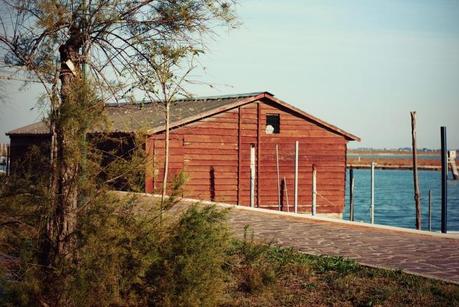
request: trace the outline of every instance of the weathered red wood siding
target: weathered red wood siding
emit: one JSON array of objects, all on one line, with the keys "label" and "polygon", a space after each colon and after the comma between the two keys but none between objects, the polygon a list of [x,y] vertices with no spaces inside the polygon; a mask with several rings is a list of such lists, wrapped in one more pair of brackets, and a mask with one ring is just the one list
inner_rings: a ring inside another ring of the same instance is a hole
[{"label": "weathered red wood siding", "polygon": [[[317,171],[317,213],[341,213],[344,207],[345,187],[345,172],[346,142],[345,138],[285,109],[269,104],[261,104],[260,118],[263,123],[260,144],[260,203],[264,208],[277,209],[278,205],[276,161],[276,155],[275,148],[277,143],[279,148],[279,155],[280,177],[286,177],[290,211],[293,211],[294,197],[295,142],[299,141],[298,194],[298,212],[311,212],[312,196],[312,167],[315,166]],[[280,134],[266,134],[264,130],[267,114],[280,114]],[[286,201],[285,196],[281,198],[283,209],[286,210]],[[283,190],[282,196],[286,194]]]},{"label": "weathered red wood siding", "polygon": [[[246,205],[250,205],[250,148],[252,144],[256,147],[257,159],[257,177],[255,189],[255,205],[264,208],[277,209],[278,203],[275,146],[279,145],[280,177],[286,177],[290,211],[293,211],[294,197],[294,176],[295,142],[299,141],[299,181],[298,212],[310,212],[312,199],[312,165],[317,168],[318,213],[342,213],[344,204],[346,139],[339,135],[306,119],[290,110],[267,101],[255,102],[206,118],[171,131],[171,140],[169,173],[171,178],[182,168],[189,177],[184,193],[185,197],[211,200]],[[147,170],[146,187],[147,192],[159,192],[161,188],[162,168],[164,153],[164,133],[151,136],[148,140],[147,149],[157,170],[153,177],[151,171]],[[280,133],[268,135],[265,131],[267,114],[280,114]],[[282,194],[282,209],[286,210],[285,190]]]},{"label": "weathered red wood siding", "polygon": [[[187,197],[233,203],[237,203],[238,161],[238,109],[235,109],[206,118],[171,131],[171,138],[169,174],[171,179],[182,167],[189,178],[184,194]],[[149,138],[149,144],[153,143],[154,164],[157,170],[154,179],[147,177],[147,191],[159,192],[161,188],[163,172],[164,142],[164,134],[160,133]],[[153,184],[148,185],[153,180]]]}]

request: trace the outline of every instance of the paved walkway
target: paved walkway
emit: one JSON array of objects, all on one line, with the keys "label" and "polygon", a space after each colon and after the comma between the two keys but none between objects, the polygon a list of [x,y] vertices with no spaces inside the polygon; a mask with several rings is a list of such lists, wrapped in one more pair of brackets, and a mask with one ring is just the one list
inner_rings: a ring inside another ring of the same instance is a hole
[{"label": "paved walkway", "polygon": [[347,224],[281,215],[234,207],[230,214],[230,224],[237,236],[243,236],[244,225],[250,225],[254,232],[256,239],[276,243],[282,246],[294,247],[309,254],[341,256],[355,260],[362,264],[377,267],[396,269],[415,274],[448,281],[459,284],[459,238],[448,238],[432,235],[428,235]]}]

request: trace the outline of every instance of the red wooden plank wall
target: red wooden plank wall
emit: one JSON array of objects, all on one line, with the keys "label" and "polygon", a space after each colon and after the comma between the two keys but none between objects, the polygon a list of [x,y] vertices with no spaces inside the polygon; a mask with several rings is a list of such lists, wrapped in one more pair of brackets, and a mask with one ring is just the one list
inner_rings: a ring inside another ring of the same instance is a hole
[{"label": "red wooden plank wall", "polygon": [[[298,116],[287,109],[278,107],[267,102],[261,103],[254,102],[250,104],[221,113],[171,131],[170,166],[170,178],[182,168],[189,177],[184,193],[185,197],[240,204],[246,206],[250,205],[250,146],[255,144],[257,155],[257,171],[255,204],[263,208],[277,209],[278,203],[275,146],[279,145],[280,176],[286,177],[290,211],[293,211],[294,195],[294,174],[295,142],[299,140],[299,189],[298,206],[299,212],[311,212],[312,190],[312,164],[317,168],[318,213],[342,213],[344,204],[346,139]],[[161,186],[164,140],[164,133],[150,136],[147,146],[150,155],[154,156],[152,164],[155,168],[154,181],[151,175],[152,171],[147,170],[146,187],[147,192],[160,192]],[[280,114],[280,133],[268,135],[265,131],[266,114]],[[285,193],[282,193],[283,208],[286,209]]]},{"label": "red wooden plank wall", "polygon": [[[315,165],[317,172],[317,190],[320,196],[317,197],[317,213],[342,213],[344,205],[346,139],[298,116],[283,108],[278,108],[268,104],[261,104],[260,118],[263,123],[260,144],[260,202],[264,208],[277,209],[278,205],[276,161],[276,155],[275,148],[277,143],[279,148],[279,157],[280,177],[286,177],[290,211],[293,211],[294,197],[295,141],[299,142],[298,212],[311,212],[312,194],[312,166]],[[264,130],[267,114],[280,114],[280,133],[267,135]],[[282,197],[283,210],[286,210],[286,198]]]},{"label": "red wooden plank wall", "polygon": [[[182,161],[182,166],[189,179],[184,192],[185,197],[232,203],[237,203],[238,161],[238,109],[234,109],[199,121],[171,131],[171,139],[178,140],[170,151],[170,162],[177,162]],[[158,193],[161,189],[163,171],[157,171],[154,177],[154,191]],[[150,137],[149,142],[155,141],[155,149],[160,144],[162,152],[164,148],[164,133]],[[161,170],[164,155],[155,151],[154,165]],[[171,164],[169,173],[177,173],[177,164]],[[148,188],[148,177],[147,180],[147,192],[151,192]]]}]

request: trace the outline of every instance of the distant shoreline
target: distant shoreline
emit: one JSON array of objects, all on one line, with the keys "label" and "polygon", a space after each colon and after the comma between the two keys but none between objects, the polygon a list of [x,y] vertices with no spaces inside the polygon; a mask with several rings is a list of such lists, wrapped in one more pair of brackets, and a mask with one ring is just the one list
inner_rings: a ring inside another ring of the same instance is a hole
[{"label": "distant shoreline", "polygon": [[[364,169],[371,168],[371,163],[375,161],[377,169],[410,170],[413,168],[411,156],[412,152],[411,151],[383,150],[349,150],[347,156],[347,168]],[[420,170],[430,170],[437,171],[441,170],[441,156],[440,151],[436,150],[434,151],[422,151],[417,153],[418,159],[417,163]],[[458,165],[459,160],[456,160]]]}]

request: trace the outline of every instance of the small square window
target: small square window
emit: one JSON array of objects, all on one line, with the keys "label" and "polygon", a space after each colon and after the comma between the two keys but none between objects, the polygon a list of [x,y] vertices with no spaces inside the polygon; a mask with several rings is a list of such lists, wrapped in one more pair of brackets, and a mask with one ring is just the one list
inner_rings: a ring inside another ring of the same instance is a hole
[{"label": "small square window", "polygon": [[267,134],[279,134],[280,132],[280,115],[278,114],[268,114],[266,117],[266,130],[265,130]]}]

